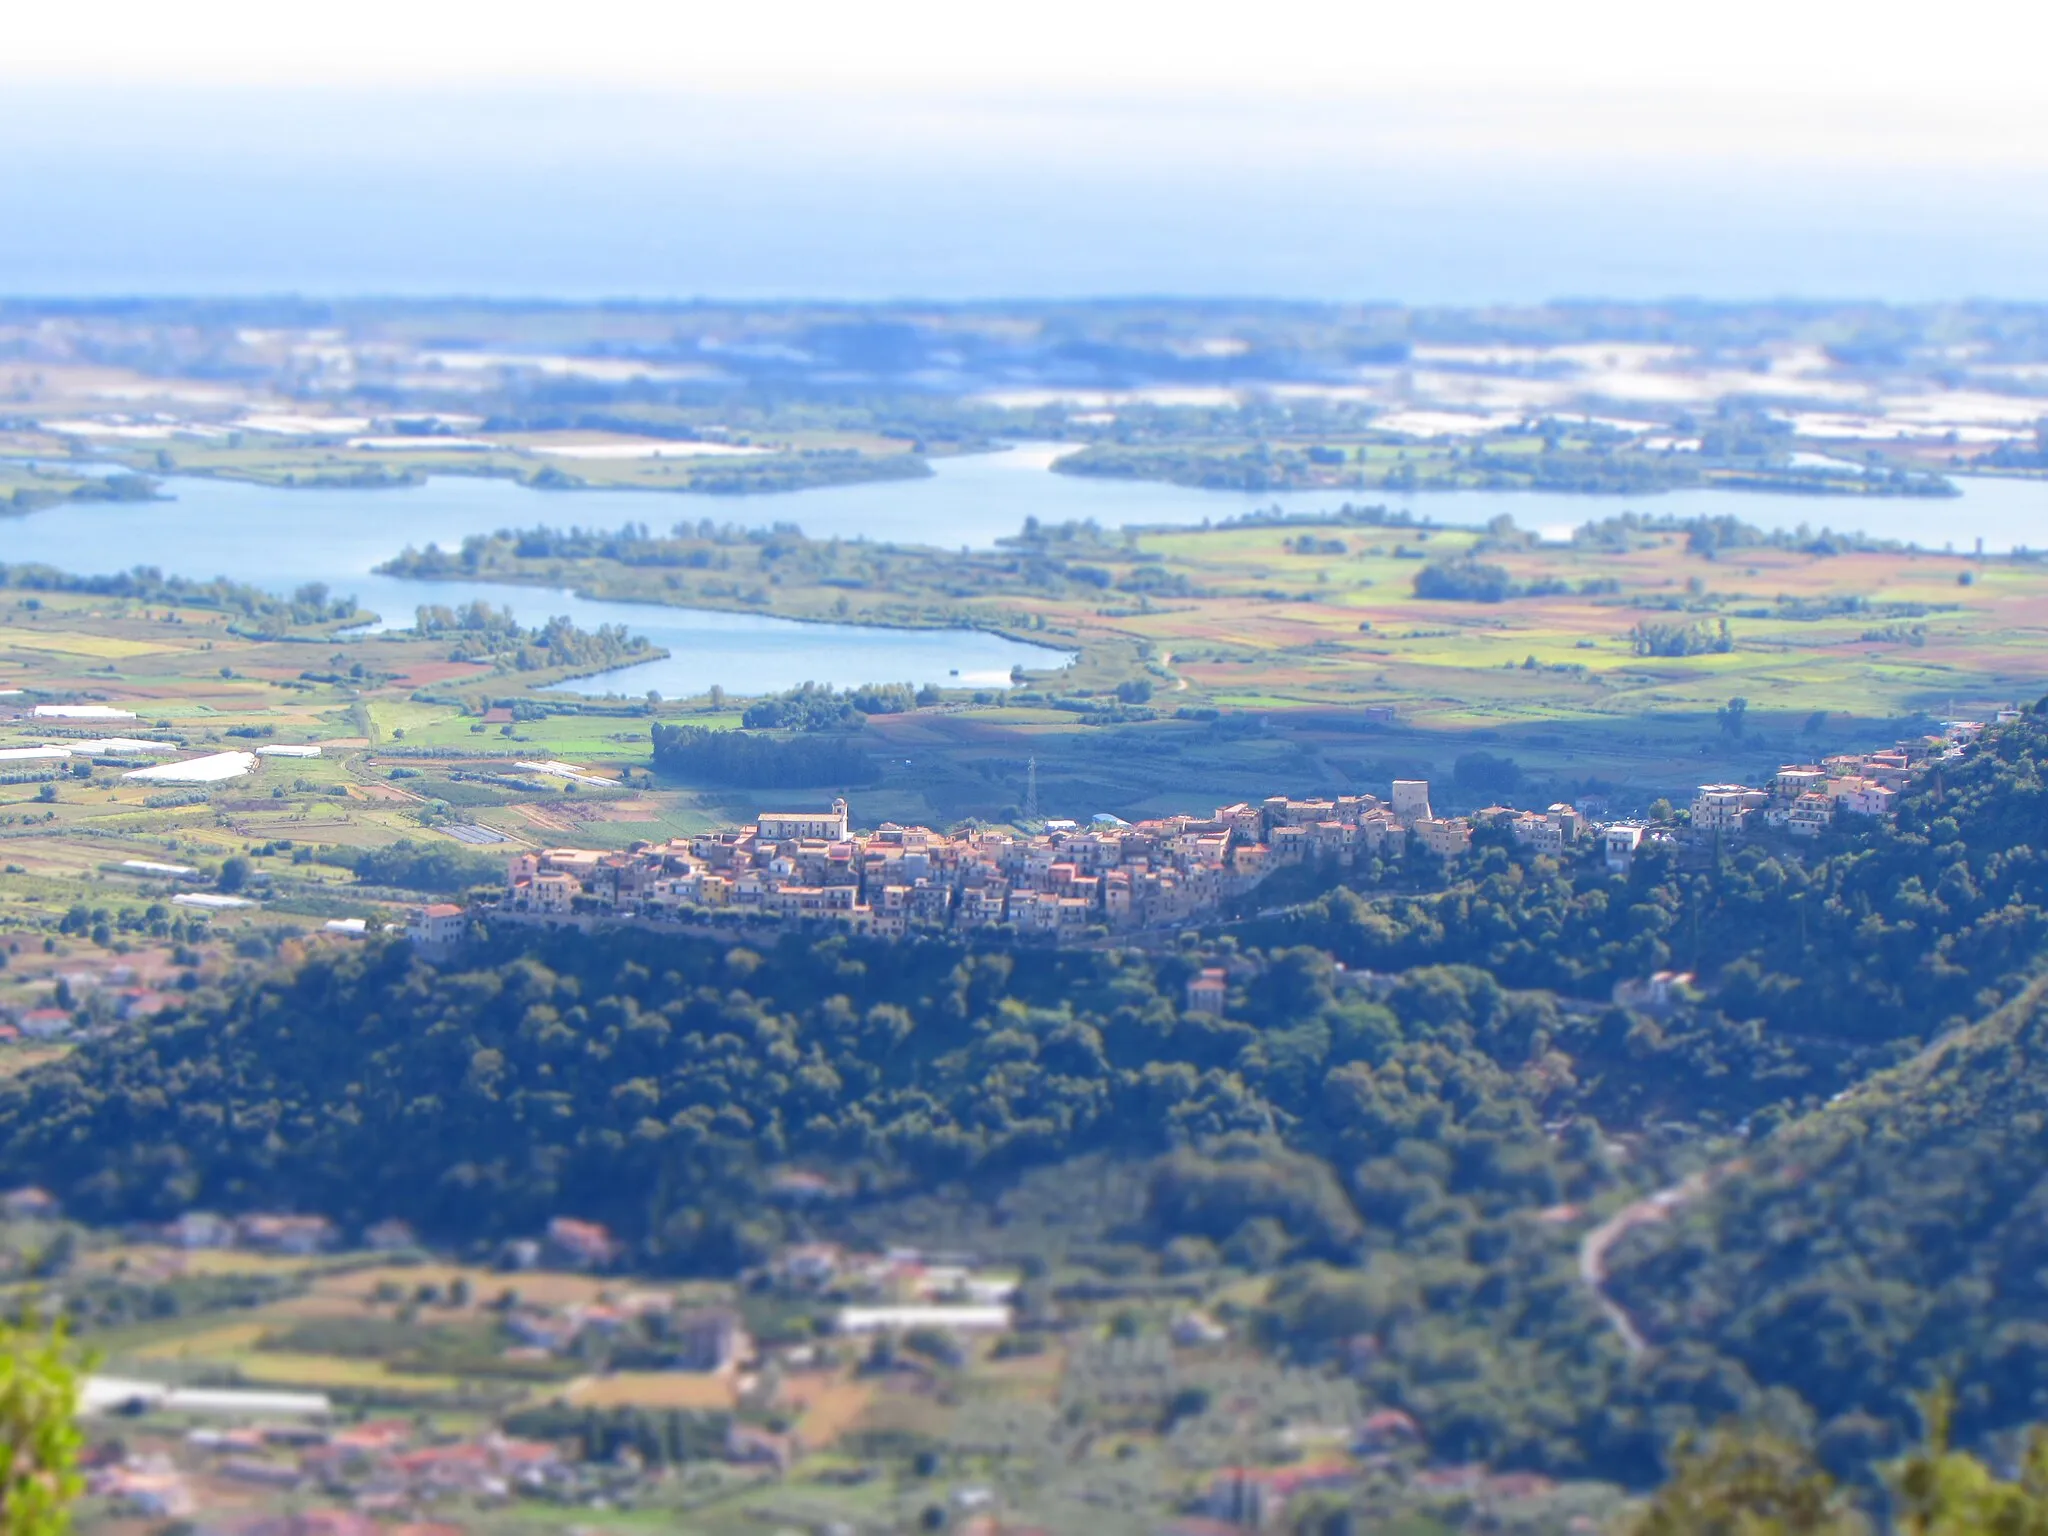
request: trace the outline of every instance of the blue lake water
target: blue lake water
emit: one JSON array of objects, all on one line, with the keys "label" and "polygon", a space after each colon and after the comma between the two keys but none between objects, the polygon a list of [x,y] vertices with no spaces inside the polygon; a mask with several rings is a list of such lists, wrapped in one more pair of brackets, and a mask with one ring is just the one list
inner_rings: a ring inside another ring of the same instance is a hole
[{"label": "blue lake water", "polygon": [[541,523],[609,528],[633,520],[659,530],[706,517],[753,526],[791,522],[810,535],[981,548],[1018,531],[1029,516],[1047,523],[1091,519],[1108,529],[1132,524],[1199,525],[1270,507],[1304,513],[1377,502],[1441,524],[1478,524],[1505,511],[1522,526],[1557,536],[1585,520],[1628,509],[1672,515],[1731,514],[1768,529],[1833,528],[1940,547],[2048,547],[2048,482],[1961,478],[1956,499],[1844,498],[1697,490],[1624,497],[1506,491],[1233,493],[1059,475],[1045,469],[1056,450],[1027,444],[1004,452],[938,461],[930,478],[740,498],[609,491],[535,491],[506,480],[456,475],[390,489],[273,489],[199,478],[172,477],[155,503],[78,503],[0,520],[0,561],[41,561],[76,572],[103,573],[145,564],[197,579],[221,575],[281,592],[317,580],[401,625],[421,602],[456,603],[479,597],[511,607],[524,623],[566,613],[582,626],[621,622],[673,652],[670,658],[575,684],[579,691],[688,696],[716,683],[737,694],[770,691],[808,680],[843,686],[888,680],[993,686],[1016,665],[1047,666],[1048,650],[975,632],[886,630],[584,599],[526,586],[404,580],[374,575],[371,568],[408,545],[454,547],[470,534]]},{"label": "blue lake water", "polygon": [[222,576],[281,593],[318,581],[401,627],[422,603],[456,605],[479,599],[510,608],[524,625],[565,614],[582,628],[621,623],[669,651],[670,656],[564,685],[582,694],[692,696],[716,684],[735,694],[760,694],[811,681],[843,688],[876,681],[1007,688],[1012,667],[1061,666],[1069,653],[968,630],[910,630],[798,622],[762,616],[588,599],[572,593],[512,584],[422,581],[377,575],[372,568],[408,545],[456,547],[469,534],[540,522],[613,526],[633,518],[663,527],[684,516],[767,522],[785,514],[790,502],[603,492],[535,492],[505,480],[449,475],[418,486],[373,490],[267,488],[196,477],[170,477],[162,486],[169,499],[150,503],[68,503],[23,516],[0,517],[0,561],[42,562],[78,573],[104,574],[144,565],[199,579]]},{"label": "blue lake water", "polygon": [[[1110,530],[1127,525],[1201,525],[1277,506],[1289,514],[1330,511],[1344,504],[1388,506],[1440,524],[1480,525],[1505,512],[1522,527],[1560,538],[1585,521],[1629,510],[1681,517],[1731,515],[1768,530],[1834,529],[1939,548],[1948,543],[1967,549],[1980,537],[1988,550],[2048,546],[2048,482],[1958,477],[1959,498],[1849,497],[1686,489],[1642,497],[1499,490],[1396,492],[1381,490],[1257,492],[1201,490],[1151,482],[1099,479],[1049,473],[1046,466],[1065,448],[1029,443],[999,453],[936,461],[931,480],[819,489],[747,500],[732,512],[686,510],[683,516],[728,516],[752,524],[791,521],[812,537],[861,537],[938,545],[985,547],[1018,532],[1028,516],[1047,523],[1091,519]],[[658,524],[658,514],[643,511],[596,513],[589,518],[614,525],[629,515]],[[604,493],[583,493],[578,506],[590,507],[593,494],[608,508],[619,504]]]}]

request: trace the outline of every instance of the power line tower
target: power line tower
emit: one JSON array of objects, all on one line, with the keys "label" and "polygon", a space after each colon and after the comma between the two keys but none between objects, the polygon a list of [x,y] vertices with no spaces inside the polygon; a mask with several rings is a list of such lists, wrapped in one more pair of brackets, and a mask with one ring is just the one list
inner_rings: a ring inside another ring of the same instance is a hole
[{"label": "power line tower", "polygon": [[1023,821],[1028,825],[1036,823],[1039,817],[1037,773],[1035,755],[1027,760],[1027,779],[1022,816]]}]

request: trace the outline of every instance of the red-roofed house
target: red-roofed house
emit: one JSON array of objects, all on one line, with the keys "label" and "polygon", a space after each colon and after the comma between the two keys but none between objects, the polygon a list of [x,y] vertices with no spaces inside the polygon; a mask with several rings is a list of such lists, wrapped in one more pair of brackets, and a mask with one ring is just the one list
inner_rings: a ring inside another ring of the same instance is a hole
[{"label": "red-roofed house", "polygon": [[0,1215],[12,1220],[45,1219],[53,1218],[59,1214],[59,1202],[47,1191],[31,1185],[11,1190],[0,1196]]},{"label": "red-roofed house", "polygon": [[1362,1455],[1383,1453],[1405,1446],[1419,1444],[1423,1438],[1419,1424],[1411,1415],[1401,1410],[1388,1408],[1376,1411],[1368,1415],[1360,1427],[1354,1448]]},{"label": "red-roofed house", "polygon": [[1228,978],[1226,971],[1220,968],[1209,968],[1201,971],[1186,983],[1186,1011],[1192,1013],[1222,1014],[1227,1001]]},{"label": "red-roofed house", "polygon": [[618,1256],[618,1245],[604,1225],[557,1216],[549,1221],[546,1241],[557,1258],[573,1266],[589,1268],[604,1267]]},{"label": "red-roofed house", "polygon": [[413,909],[409,917],[407,932],[408,939],[416,946],[428,948],[448,948],[459,942],[465,930],[465,910],[460,906],[447,903],[438,903]]}]

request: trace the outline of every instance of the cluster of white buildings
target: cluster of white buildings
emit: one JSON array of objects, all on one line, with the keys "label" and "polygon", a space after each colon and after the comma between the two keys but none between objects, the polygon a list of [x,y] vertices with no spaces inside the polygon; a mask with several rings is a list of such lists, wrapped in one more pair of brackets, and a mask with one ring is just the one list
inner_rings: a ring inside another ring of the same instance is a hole
[{"label": "cluster of white buildings", "polygon": [[[98,762],[122,759],[174,758],[186,749],[179,743],[147,738],[114,736],[59,740],[40,736],[32,741],[0,745],[0,772],[19,764],[31,771],[38,765],[78,760]],[[259,758],[320,758],[323,748],[317,743],[290,744],[270,743],[250,751],[230,750],[127,770],[122,777],[139,783],[212,784],[247,776],[259,767]],[[102,704],[39,704],[26,712],[10,711],[3,717],[10,722],[39,722],[53,731],[78,730],[134,723],[138,718],[135,710]]]},{"label": "cluster of white buildings", "polygon": [[[1806,838],[1818,837],[1845,817],[1888,821],[1895,813],[1898,800],[1915,774],[1931,762],[1959,757],[1985,728],[1981,721],[1950,721],[1941,732],[1871,753],[1830,755],[1817,764],[1784,764],[1766,787],[1727,783],[1700,785],[1690,805],[1690,823],[1694,836],[1738,836],[1766,829]],[[1669,829],[1617,822],[1604,829],[1609,867],[1625,871],[1636,850],[1647,843],[1673,840]],[[1999,713],[2000,723],[2017,717],[2015,710]]]},{"label": "cluster of white buildings", "polygon": [[1542,854],[1560,855],[1591,832],[1594,824],[1585,814],[1573,805],[1556,802],[1543,812],[1496,807],[1478,813],[1474,819],[1483,824],[1503,820],[1516,844]]},{"label": "cluster of white buildings", "polygon": [[1094,927],[1148,927],[1189,920],[1286,865],[1398,853],[1410,834],[1439,857],[1456,857],[1470,845],[1471,823],[1434,817],[1425,781],[1398,781],[1390,803],[1371,795],[1298,800],[1282,796],[1218,808],[1210,817],[1182,815],[1132,824],[1105,815],[1087,825],[1055,820],[1033,835],[977,829],[950,836],[922,827],[885,824],[871,832],[855,832],[843,799],[826,812],[762,813],[755,823],[613,853],[564,848],[518,854],[509,861],[505,903],[514,910],[557,915],[588,909],[647,915],[729,910],[749,915],[837,920],[865,934],[900,935],[912,924],[1070,933]]},{"label": "cluster of white buildings", "polygon": [[881,1253],[860,1253],[824,1241],[786,1247],[767,1268],[767,1277],[784,1293],[835,1298],[843,1303],[834,1315],[834,1331],[851,1336],[933,1329],[953,1333],[1006,1332],[1012,1327],[1020,1277],[1012,1272],[985,1270],[970,1258],[933,1256],[912,1248],[893,1248]]},{"label": "cluster of white buildings", "polygon": [[[1797,836],[1817,837],[1843,816],[1888,820],[1894,813],[1899,795],[1930,754],[1927,744],[1911,743],[1867,754],[1847,754],[1828,757],[1818,764],[1789,764],[1780,768],[1767,789],[1733,784],[1701,785],[1690,807],[1695,832],[1739,834],[1764,826]],[[1931,738],[1933,746],[1945,749],[1951,737]]]},{"label": "cluster of white buildings", "polygon": [[[1817,764],[1783,765],[1766,788],[1726,783],[1699,785],[1690,806],[1690,828],[1694,838],[1737,837],[1769,829],[1798,837],[1818,837],[1843,816],[1888,820],[1894,812],[1898,795],[1929,754],[1922,747],[1904,745],[1869,754],[1832,756]],[[1679,836],[1671,827],[1619,821],[1601,828],[1608,868],[1624,873],[1643,847],[1675,843]],[[1944,746],[1950,738],[1932,738]]]},{"label": "cluster of white buildings", "polygon": [[[1785,764],[1765,787],[1725,783],[1699,786],[1689,809],[1694,837],[1738,836],[1763,830],[1779,831],[1795,837],[1816,838],[1847,816],[1871,821],[1891,819],[1910,780],[1931,762],[1960,757],[1985,729],[1983,721],[1949,721],[1940,732],[1870,753],[1830,755],[1817,764]],[[1676,841],[1670,829],[1617,822],[1604,828],[1608,866],[1624,872],[1638,849],[1650,843]],[[2017,711],[2007,709],[1996,716],[2001,724],[2018,717]]]}]

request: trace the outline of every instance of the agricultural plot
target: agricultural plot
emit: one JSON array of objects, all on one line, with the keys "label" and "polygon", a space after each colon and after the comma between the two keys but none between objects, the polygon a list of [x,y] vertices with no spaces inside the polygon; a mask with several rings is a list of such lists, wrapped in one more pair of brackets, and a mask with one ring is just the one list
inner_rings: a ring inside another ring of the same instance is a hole
[{"label": "agricultural plot", "polygon": [[[646,770],[647,728],[627,712],[549,715],[537,707],[486,728],[480,717],[495,699],[526,700],[562,672],[507,672],[487,662],[452,660],[448,642],[405,633],[351,634],[343,623],[297,624],[206,602],[0,586],[0,995],[0,1021],[12,1031],[37,1010],[74,1014],[149,1008],[238,949],[261,954],[349,918],[375,926],[400,919],[408,905],[495,875],[504,852],[541,843],[667,837],[708,821],[683,797],[626,792],[619,765]],[[584,784],[518,770],[518,761],[564,760],[585,768]],[[0,1072],[51,1047],[0,1040]],[[374,869],[360,861],[381,851],[391,856]]]},{"label": "agricultural plot", "polygon": [[[663,539],[591,534],[474,541],[457,555],[429,550],[394,563],[399,573],[569,584],[595,596],[873,624],[979,627],[1077,650],[1073,667],[1028,676],[1014,693],[956,694],[937,710],[871,718],[866,738],[882,782],[860,793],[865,815],[907,821],[1015,818],[1035,759],[1042,803],[1067,814],[1160,812],[1285,791],[1380,790],[1391,777],[1449,778],[1457,760],[1478,751],[1512,757],[1536,782],[1562,791],[1622,789],[1645,804],[1709,778],[1748,778],[1781,762],[1890,742],[1906,720],[1983,715],[2048,687],[2048,565],[2025,558],[1986,559],[1761,536],[1718,525],[1702,534],[1614,520],[1561,545],[1512,531],[1432,528],[1360,517],[1101,534],[1086,527],[1030,530],[1004,550],[981,554],[729,532]],[[736,791],[720,803],[741,813],[763,801]]]},{"label": "agricultural plot", "polygon": [[[760,1273],[731,1282],[455,1263],[409,1251],[294,1254],[128,1240],[56,1223],[0,1220],[0,1301],[15,1301],[60,1275],[107,1377],[236,1393],[324,1394],[333,1412],[295,1432],[258,1398],[199,1417],[170,1408],[91,1425],[169,1466],[209,1509],[261,1514],[302,1507],[306,1499],[370,1501],[407,1486],[408,1468],[488,1457],[507,1434],[555,1468],[545,1492],[429,1482],[400,1502],[475,1531],[693,1529],[712,1533],[849,1520],[885,1529],[932,1526],[931,1509],[1053,1530],[1149,1532],[1168,1514],[1211,1511],[1239,1467],[1310,1471],[1349,1498],[1381,1498],[1391,1521],[1414,1517],[1433,1496],[1413,1437],[1380,1446],[1358,1440],[1379,1399],[1351,1369],[1277,1359],[1255,1342],[1270,1280],[1218,1265],[1165,1276],[1127,1275],[1114,1257],[1055,1245],[1039,1282],[1056,1306],[1001,1336],[914,1329],[889,1338],[846,1338],[831,1329],[840,1292],[779,1291]],[[737,1310],[757,1337],[741,1368],[710,1371],[645,1359],[671,1319],[708,1307]],[[1460,1474],[1538,1531],[1553,1499],[1605,1520],[1619,1492],[1602,1484],[1487,1477],[1481,1467]],[[117,1509],[90,1506],[82,1528],[114,1531]],[[638,1436],[647,1456],[616,1454],[607,1432]],[[750,1455],[749,1444],[775,1448],[772,1463]]]},{"label": "agricultural plot", "polygon": [[804,540],[794,535],[562,540],[558,551],[528,557],[506,539],[483,540],[458,560],[432,551],[394,563],[397,573],[573,584],[589,595],[880,625],[971,625],[1081,650],[1080,662],[1039,685],[1077,700],[1112,692],[1118,682],[1149,684],[1151,706],[1267,709],[1392,707],[1407,719],[1469,730],[1478,721],[1579,720],[1710,711],[1742,691],[1756,708],[1888,716],[2002,704],[2042,682],[2039,643],[2048,632],[2048,566],[2042,562],[1764,541],[1720,547],[1680,532],[1611,527],[1564,545],[1516,534],[1349,521],[1101,534],[1088,529],[1041,530],[992,555]]},{"label": "agricultural plot", "polygon": [[[1951,698],[1979,709],[2034,687],[2044,675],[2037,648],[2048,627],[2048,569],[2036,564],[1893,552],[1820,553],[1764,545],[1703,558],[1677,533],[1642,535],[1620,549],[1588,545],[1504,547],[1467,532],[1422,538],[1340,530],[1321,536],[1263,527],[1229,533],[1151,534],[1140,545],[1204,594],[1160,612],[1122,617],[1120,625],[1174,656],[1174,668],[1197,690],[1280,706],[1356,701],[1393,703],[1418,718],[1615,716],[1712,708],[1740,690],[1759,708],[1901,714],[1944,707]],[[1415,587],[1422,568],[1467,566],[1504,573],[1508,589],[1483,598],[1422,598]],[[1726,620],[1730,644],[1665,655],[1656,631],[1701,626],[1713,632]]]}]

